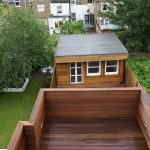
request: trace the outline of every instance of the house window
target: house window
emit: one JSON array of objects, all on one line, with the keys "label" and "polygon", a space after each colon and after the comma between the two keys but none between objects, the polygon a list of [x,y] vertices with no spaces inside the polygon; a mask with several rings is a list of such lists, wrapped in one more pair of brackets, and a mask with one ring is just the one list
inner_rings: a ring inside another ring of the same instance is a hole
[{"label": "house window", "polygon": [[71,84],[78,84],[82,83],[82,64],[79,62],[75,63],[71,63],[70,66],[70,80]]},{"label": "house window", "polygon": [[119,61],[115,60],[111,60],[113,61],[106,61],[105,64],[105,75],[114,75],[118,74],[119,68]]},{"label": "house window", "polygon": [[15,6],[18,7],[20,7],[20,0],[15,0],[14,3],[15,1]]},{"label": "house window", "polygon": [[62,13],[62,6],[57,6],[57,13]]},{"label": "house window", "polygon": [[76,4],[76,0],[71,0],[71,4],[74,4],[72,5]]},{"label": "house window", "polygon": [[76,21],[76,13],[71,13],[71,15],[72,21]]},{"label": "house window", "polygon": [[37,4],[37,11],[40,12],[44,12],[45,11],[45,7],[44,4]]},{"label": "house window", "polygon": [[101,62],[87,62],[87,76],[97,76],[101,74]]},{"label": "house window", "polygon": [[92,0],[88,0],[88,3],[92,3],[94,1]]},{"label": "house window", "polygon": [[109,24],[109,19],[101,18],[100,20],[100,24],[102,25],[106,25],[105,26]]},{"label": "house window", "polygon": [[32,3],[32,0],[29,0],[29,5],[33,4]]},{"label": "house window", "polygon": [[101,3],[101,11],[109,11],[109,3]]}]

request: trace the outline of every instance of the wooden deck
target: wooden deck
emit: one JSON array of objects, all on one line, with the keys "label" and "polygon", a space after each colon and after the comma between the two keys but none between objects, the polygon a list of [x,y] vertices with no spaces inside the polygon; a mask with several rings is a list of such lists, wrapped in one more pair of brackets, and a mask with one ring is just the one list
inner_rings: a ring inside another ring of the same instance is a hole
[{"label": "wooden deck", "polygon": [[85,120],[80,121],[66,120],[58,120],[48,121],[45,123],[43,136],[42,137],[41,150],[149,150],[142,131],[141,130],[137,120],[132,118],[133,119],[114,119],[110,118],[112,119],[100,120],[93,120],[89,121]]}]

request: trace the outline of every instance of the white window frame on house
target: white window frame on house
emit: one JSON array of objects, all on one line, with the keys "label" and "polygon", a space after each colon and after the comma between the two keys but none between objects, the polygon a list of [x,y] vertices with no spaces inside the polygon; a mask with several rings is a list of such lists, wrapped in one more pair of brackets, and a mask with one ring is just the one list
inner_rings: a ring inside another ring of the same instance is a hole
[{"label": "white window frame on house", "polygon": [[[16,7],[20,7],[20,1],[21,0],[15,0],[14,2]],[[18,2],[19,4],[17,4]]]},{"label": "white window frame on house", "polygon": [[[89,63],[93,63],[91,62],[87,62],[87,76],[100,76],[101,74],[101,62],[98,62],[99,65],[95,66],[89,66]],[[90,68],[98,68],[99,70],[99,72],[91,73],[89,71]]]},{"label": "white window frame on house", "polygon": [[110,3],[101,3],[101,10],[102,12],[109,11],[109,9],[105,10],[102,9],[103,5],[106,4],[109,8]]},{"label": "white window frame on house", "polygon": [[[119,61],[117,60],[109,60],[112,61],[117,61],[117,64],[115,65],[110,65],[106,64],[110,61],[105,61],[105,75],[117,75],[119,72]],[[114,72],[107,72],[107,68],[109,67],[110,68],[116,68],[116,71]]]},{"label": "white window frame on house", "polygon": [[[100,24],[101,26],[105,26],[109,25],[110,22],[108,18],[100,18]],[[104,22],[104,24],[102,24],[102,19]],[[106,21],[107,20],[109,21]]]},{"label": "white window frame on house", "polygon": [[40,12],[44,12],[45,10],[45,5],[43,4],[37,4],[37,11]]},{"label": "white window frame on house", "polygon": [[57,13],[60,14],[62,13],[62,6],[60,5],[58,6],[57,7]]},{"label": "white window frame on house", "polygon": [[[81,62],[73,62],[71,63],[70,64],[70,84],[81,84],[82,82],[82,64]],[[74,69],[75,70],[75,74],[73,74],[75,75],[71,74],[71,70]],[[75,77],[75,82],[72,82],[71,77]],[[81,69],[81,74],[78,74],[78,69]],[[78,81],[78,77],[81,77],[81,82]],[[79,63],[81,64],[81,65],[78,66]],[[74,66],[71,65],[74,64]]]}]

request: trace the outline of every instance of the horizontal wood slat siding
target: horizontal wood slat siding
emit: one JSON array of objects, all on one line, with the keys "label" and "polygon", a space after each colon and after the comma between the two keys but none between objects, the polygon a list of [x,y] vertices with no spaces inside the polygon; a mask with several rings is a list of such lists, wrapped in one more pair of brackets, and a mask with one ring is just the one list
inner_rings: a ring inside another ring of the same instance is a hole
[{"label": "horizontal wood slat siding", "polygon": [[70,56],[66,57],[55,57],[55,64],[59,63],[63,63],[78,62],[83,62],[96,61],[100,61],[115,60],[126,60],[128,58],[129,54],[116,54],[114,55],[97,55],[91,56],[93,55],[89,56],[80,56],[68,57]]},{"label": "horizontal wood slat siding", "polygon": [[23,125],[20,121],[17,125],[13,135],[7,148],[7,150],[26,150],[26,141],[24,132],[23,127]]},{"label": "horizontal wood slat siding", "polygon": [[39,147],[41,140],[42,132],[44,123],[45,115],[45,104],[44,95],[44,91],[42,90],[41,89],[39,93],[33,109],[31,116],[29,121],[33,124],[34,124],[34,127],[36,139],[37,147]]},{"label": "horizontal wood slat siding", "polygon": [[70,65],[71,64],[67,63],[56,64],[56,76],[57,88],[63,88],[68,87],[66,88],[79,87],[95,87],[116,86],[120,86],[123,80],[124,70],[124,60],[120,60],[119,63],[119,71],[118,75],[105,75],[105,63],[103,62],[101,62],[101,75],[99,76],[87,76],[87,63],[85,62],[82,63],[82,84],[76,84],[74,85],[70,84]]},{"label": "horizontal wood slat siding", "polygon": [[127,63],[126,66],[126,72],[125,70],[126,74],[126,80],[125,78],[126,83],[126,86],[129,87],[141,87],[141,86],[137,78],[133,72],[131,68]]},{"label": "horizontal wood slat siding", "polygon": [[115,89],[117,90],[105,89],[99,89],[91,90],[93,91],[87,89],[83,92],[81,89],[74,91],[57,91],[57,89],[54,91],[49,92],[45,91],[46,109],[46,113],[49,119],[50,118],[55,118],[80,119],[106,118],[123,117],[134,117],[137,115],[137,111],[139,100],[140,94],[140,90],[128,90],[120,89],[122,90]]},{"label": "horizontal wood slat siding", "polygon": [[148,144],[150,150],[150,98],[148,94],[143,90],[145,89],[142,89],[140,103],[139,102],[138,113],[138,119],[144,134]]}]

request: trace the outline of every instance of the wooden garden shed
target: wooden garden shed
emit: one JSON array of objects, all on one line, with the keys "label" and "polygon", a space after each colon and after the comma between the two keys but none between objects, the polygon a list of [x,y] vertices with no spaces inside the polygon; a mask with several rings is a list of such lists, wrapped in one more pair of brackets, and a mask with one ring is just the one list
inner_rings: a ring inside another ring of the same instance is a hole
[{"label": "wooden garden shed", "polygon": [[93,87],[122,86],[124,82],[125,68],[125,62],[128,57],[128,53],[126,49],[121,42],[114,33],[105,33],[101,34],[95,34],[73,35],[64,35],[60,37],[55,55],[55,73],[56,87]]}]

